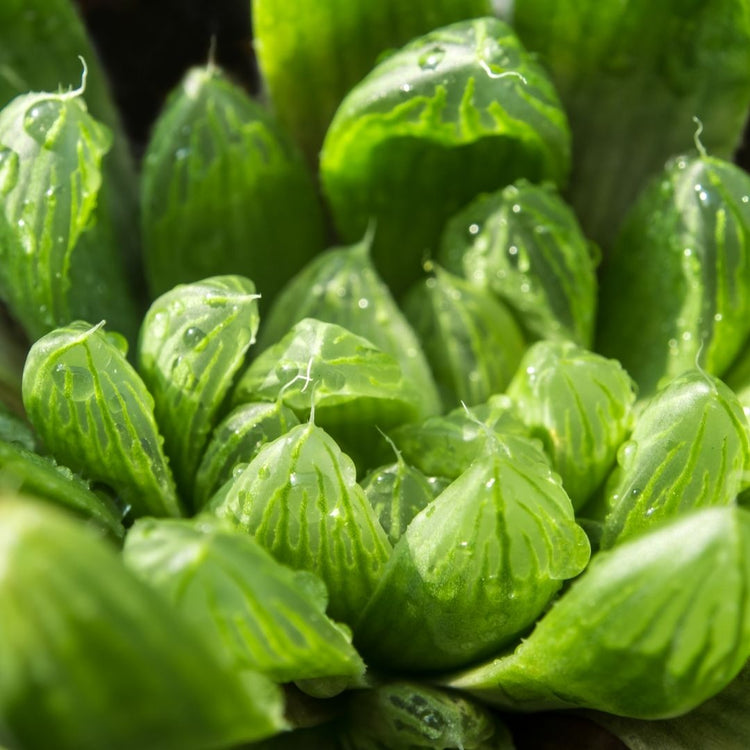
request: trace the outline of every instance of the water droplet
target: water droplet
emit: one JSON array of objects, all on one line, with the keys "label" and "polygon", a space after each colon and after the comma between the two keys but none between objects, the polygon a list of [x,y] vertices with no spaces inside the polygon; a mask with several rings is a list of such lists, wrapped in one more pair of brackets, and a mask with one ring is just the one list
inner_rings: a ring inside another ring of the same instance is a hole
[{"label": "water droplet", "polygon": [[716,313],[713,318],[715,322],[721,322],[723,319],[723,315],[720,313]]},{"label": "water droplet", "polygon": [[750,203],[750,196],[746,195],[745,195],[741,197],[741,202],[746,204],[749,203]]},{"label": "water droplet", "polygon": [[689,247],[685,248],[684,247],[683,254],[686,257],[691,257],[693,253],[693,249]]},{"label": "water droplet", "polygon": [[646,510],[645,515],[647,517],[649,517],[653,515],[656,509],[655,507],[650,507]]},{"label": "water droplet", "polygon": [[469,226],[468,231],[470,235],[474,235],[478,234],[480,230],[480,226],[475,223],[473,223]]},{"label": "water droplet", "polygon": [[632,497],[636,497],[640,495],[641,491],[641,489],[639,488],[633,488],[630,493]]},{"label": "water droplet", "polygon": [[182,339],[184,344],[189,347],[196,347],[205,337],[205,333],[199,328],[191,326],[184,331]]},{"label": "water droplet", "polygon": [[412,88],[410,84],[406,83],[405,83],[400,86],[400,90],[405,93],[409,93],[410,92]]},{"label": "water droplet", "polygon": [[517,203],[512,205],[512,212],[516,214],[520,213],[521,212],[521,208],[520,204]]},{"label": "water droplet", "polygon": [[26,133],[39,143],[46,147],[52,144],[50,136],[54,130],[55,126],[62,116],[64,109],[64,102],[59,99],[46,99],[35,103],[27,110],[24,116],[23,126]]},{"label": "water droplet", "polygon": [[418,61],[419,65],[422,70],[435,70],[441,63],[445,55],[445,50],[439,46],[434,46],[420,56]]},{"label": "water droplet", "polygon": [[238,478],[245,470],[249,464],[242,462],[235,465],[232,470],[231,475],[232,479]]},{"label": "water droplet", "polygon": [[18,178],[19,164],[19,158],[17,153],[13,150],[9,148],[0,148],[0,195],[4,195],[14,188]]},{"label": "water droplet", "polygon": [[620,446],[617,452],[617,462],[622,466],[628,463],[632,459],[636,452],[637,448],[637,442],[630,440]]},{"label": "water droplet", "polygon": [[358,306],[360,309],[364,309],[368,308],[369,304],[368,300],[364,298],[360,298],[358,302]]}]

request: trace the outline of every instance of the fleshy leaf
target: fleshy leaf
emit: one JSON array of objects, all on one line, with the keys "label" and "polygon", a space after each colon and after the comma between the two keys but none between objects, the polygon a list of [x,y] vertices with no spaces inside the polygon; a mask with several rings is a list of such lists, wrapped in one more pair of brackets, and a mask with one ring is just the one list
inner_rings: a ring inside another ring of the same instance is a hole
[{"label": "fleshy leaf", "polygon": [[[164,293],[177,284],[191,282],[211,276],[236,273],[252,278],[266,305],[285,281],[324,246],[323,216],[313,182],[302,157],[263,108],[213,66],[191,69],[168,99],[156,123],[144,159],[142,187],[144,256],[149,287],[153,295]],[[278,250],[283,248],[283,262],[279,262]]]},{"label": "fleshy leaf", "polygon": [[471,283],[491,290],[514,312],[529,339],[569,339],[582,346],[590,347],[592,343],[597,297],[596,265],[597,252],[584,236],[575,216],[551,184],[536,185],[520,180],[500,191],[480,196],[452,217],[447,223],[441,239],[439,261],[448,270],[464,277]]},{"label": "fleshy leaf", "polygon": [[675,158],[643,191],[627,217],[607,262],[603,264],[596,350],[620,360],[639,385],[641,396],[647,396],[699,362],[709,373],[721,376],[740,352],[750,332],[750,196],[750,175],[728,162],[705,156]]},{"label": "fleshy leaf", "polygon": [[504,391],[517,367],[525,348],[524,338],[515,320],[503,303],[494,298],[491,293],[437,267],[434,275],[416,284],[407,294],[403,303],[405,313],[418,335],[441,391],[444,406],[449,409],[463,403],[470,406],[485,402],[492,395]]},{"label": "fleshy leaf", "polygon": [[360,486],[356,484],[354,465],[325,431],[311,423],[298,426],[261,449],[254,460],[210,504],[209,511],[248,532],[279,561],[294,568],[313,572],[323,580],[329,592],[331,617],[352,624],[358,619],[378,580],[391,551],[388,540]]},{"label": "fleshy leaf", "polygon": [[588,235],[608,249],[623,217],[646,181],[660,170],[666,160],[692,144],[696,116],[702,120],[704,145],[714,155],[730,159],[740,141],[750,102],[750,4],[745,0],[663,0],[657,4],[646,0],[601,3],[596,0],[514,0],[513,23],[523,41],[549,71],[568,115],[573,138],[573,169],[569,198]]},{"label": "fleshy leaf", "polygon": [[17,97],[0,112],[0,157],[4,164],[0,198],[0,294],[31,340],[75,319],[107,319],[111,326],[132,339],[136,328],[136,309],[128,284],[120,248],[111,232],[110,218],[97,209],[102,183],[102,159],[111,147],[111,131],[90,116],[79,92],[59,93],[31,93]]},{"label": "fleshy leaf", "polygon": [[418,38],[379,63],[343,100],[326,135],[321,154],[321,180],[337,229],[346,242],[360,238],[373,218],[376,223],[372,260],[389,285],[398,295],[418,278],[425,253],[436,251],[444,220],[481,192],[498,189],[524,176],[534,182],[549,179],[560,185],[566,181],[570,160],[568,122],[546,73],[524,49],[510,27],[493,17],[449,25]]},{"label": "fleshy leaf", "polygon": [[354,3],[349,0],[332,0],[322,3],[317,0],[296,0],[293,8],[283,0],[252,0],[253,29],[260,69],[274,109],[285,129],[294,135],[313,163],[316,159],[328,125],[341,99],[373,66],[382,53],[434,28],[462,19],[490,14],[490,0],[410,0],[408,6],[397,0],[365,0]]},{"label": "fleshy leaf", "polygon": [[466,750],[512,750],[513,745],[507,730],[495,720],[489,710],[467,697],[417,683],[395,682],[382,685],[370,690],[357,691],[352,697],[348,713],[345,744],[346,750],[377,750],[381,748],[408,748],[412,750],[425,750],[437,748],[462,748]]},{"label": "fleshy leaf", "polygon": [[417,469],[408,465],[399,454],[397,462],[373,470],[363,479],[361,485],[391,543],[396,543],[414,517],[436,497],[434,486],[425,475]]},{"label": "fleshy leaf", "polygon": [[284,728],[281,697],[273,685],[259,674],[233,672],[222,663],[208,645],[164,599],[129,572],[113,549],[78,523],[54,509],[25,498],[0,498],[0,740],[0,744],[32,750],[100,750],[105,747],[114,750],[202,750],[207,747],[224,747],[271,735]]},{"label": "fleshy leaf", "polygon": [[574,582],[515,651],[448,679],[445,684],[496,704],[525,711],[549,708],[585,707],[636,718],[667,718],[685,713],[717,693],[736,676],[750,655],[750,512],[734,507],[699,510],[610,550],[596,554],[584,574]]},{"label": "fleshy leaf", "polygon": [[49,333],[34,344],[29,353],[23,375],[23,400],[30,420],[45,444],[57,460],[89,479],[109,485],[134,515],[179,515],[181,511],[172,476],[162,449],[163,440],[155,423],[153,398],[118,346],[100,327],[79,321]]},{"label": "fleshy leaf", "polygon": [[632,407],[635,400],[634,384],[618,362],[580,348],[570,342],[545,342],[537,343],[528,351],[507,391],[507,395],[519,402],[518,410],[532,435],[541,440],[551,460],[553,469],[560,474],[564,486],[576,509],[581,508],[604,480],[615,462],[617,450],[629,433],[632,420]]},{"label": "fleshy leaf", "polygon": [[442,416],[432,417],[424,421],[403,425],[388,432],[408,464],[416,467],[428,476],[442,476],[455,479],[476,459],[487,454],[498,435],[527,436],[528,431],[522,420],[515,403],[506,395],[494,395],[487,402],[468,409],[460,407]]},{"label": "fleshy leaf", "polygon": [[230,412],[215,428],[201,460],[195,479],[195,488],[194,499],[196,508],[202,507],[221,486],[253,459],[264,445],[280,436],[299,423],[295,413],[280,402],[281,401],[242,404]]},{"label": "fleshy leaf", "polygon": [[419,392],[413,383],[405,378],[398,361],[366,339],[340,326],[306,318],[295,325],[281,341],[267,349],[255,359],[239,380],[232,399],[235,404],[251,401],[279,399],[302,419],[307,418],[314,407],[315,422],[332,434],[352,456],[358,464],[367,460],[368,448],[381,440],[376,428],[385,430],[418,418]]},{"label": "fleshy leaf", "polygon": [[608,481],[605,494],[606,513],[601,541],[602,547],[609,547],[692,509],[734,503],[745,483],[750,463],[750,443],[748,422],[741,406],[732,391],[720,380],[694,369],[674,380],[650,400],[639,415],[631,438],[618,452],[618,466]]},{"label": "fleshy leaf", "polygon": [[209,435],[215,424],[224,399],[232,385],[234,375],[243,364],[246,352],[255,339],[259,321],[256,289],[250,280],[240,276],[213,277],[191,284],[178,286],[158,298],[151,306],[142,324],[138,350],[138,369],[155,402],[155,415],[164,437],[164,446],[183,496],[188,497],[192,494],[195,472]]},{"label": "fleshy leaf", "polygon": [[127,536],[124,552],[125,563],[143,579],[163,594],[184,618],[191,621],[206,641],[217,645],[236,671],[255,670],[278,682],[333,676],[357,677],[364,672],[364,665],[350,643],[351,637],[325,616],[327,596],[323,583],[310,573],[293,571],[277,562],[248,534],[190,521],[144,519],[136,523]]},{"label": "fleshy leaf", "polygon": [[91,520],[116,539],[122,539],[125,533],[121,522],[122,512],[111,499],[107,498],[103,493],[94,493],[88,484],[66,467],[57,465],[53,459],[36,454],[19,443],[10,442],[0,439],[0,487],[4,487],[48,500]]},{"label": "fleshy leaf", "polygon": [[582,528],[575,523],[571,502],[536,444],[522,438],[507,437],[499,441],[490,455],[478,459],[415,518],[397,543],[376,590],[355,630],[355,642],[369,663],[405,670],[434,671],[467,665],[498,650],[514,640],[539,616],[566,579],[579,575],[589,560],[589,542]]},{"label": "fleshy leaf", "polygon": [[378,347],[398,360],[405,375],[417,389],[421,416],[426,417],[438,413],[440,409],[439,396],[428,364],[415,334],[373,265],[370,256],[371,235],[351,246],[330,249],[311,261],[282,291],[262,325],[257,346],[259,351],[281,339],[294,324],[307,317],[339,325],[369,340]]}]

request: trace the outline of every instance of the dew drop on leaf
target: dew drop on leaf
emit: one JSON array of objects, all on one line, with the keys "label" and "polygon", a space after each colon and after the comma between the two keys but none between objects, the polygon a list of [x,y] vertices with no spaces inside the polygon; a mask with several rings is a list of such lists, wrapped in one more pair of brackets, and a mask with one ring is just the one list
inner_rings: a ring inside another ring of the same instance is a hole
[{"label": "dew drop on leaf", "polygon": [[64,103],[56,99],[48,99],[34,103],[25,113],[23,124],[24,129],[28,135],[45,147],[49,147],[51,143],[49,139],[50,133],[63,114],[64,108]]},{"label": "dew drop on leaf", "polygon": [[445,50],[439,46],[434,46],[420,56],[418,62],[421,69],[426,70],[434,70],[440,65],[445,55]]}]

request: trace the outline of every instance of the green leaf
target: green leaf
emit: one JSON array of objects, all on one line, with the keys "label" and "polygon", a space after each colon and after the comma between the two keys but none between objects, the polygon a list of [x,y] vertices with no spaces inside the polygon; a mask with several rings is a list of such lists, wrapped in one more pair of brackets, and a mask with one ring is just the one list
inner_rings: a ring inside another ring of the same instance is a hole
[{"label": "green leaf", "polygon": [[370,256],[372,237],[369,233],[362,241],[350,246],[330,249],[309,262],[305,268],[288,283],[263,321],[257,347],[259,351],[281,339],[294,324],[307,317],[339,325],[369,340],[385,352],[398,360],[405,375],[417,389],[421,417],[428,417],[440,411],[439,397],[429,366],[415,334],[373,265]]},{"label": "green leaf", "polygon": [[53,502],[89,519],[102,528],[115,539],[123,539],[125,532],[121,522],[122,512],[111,500],[102,493],[94,493],[88,483],[77,476],[65,466],[60,466],[51,458],[40,456],[21,444],[0,439],[0,488],[14,490]]},{"label": "green leaf", "polygon": [[391,543],[395,544],[404,532],[413,518],[439,494],[428,478],[417,469],[408,465],[399,454],[396,462],[373,470],[363,479],[361,485]]},{"label": "green leaf", "polygon": [[0,743],[26,750],[100,750],[105,747],[114,750],[202,750],[207,747],[223,747],[271,735],[284,728],[280,693],[259,674],[234,672],[219,661],[210,647],[168,603],[128,571],[115,551],[78,523],[54,509],[26,499],[2,497],[0,507]]},{"label": "green leaf", "polygon": [[639,385],[644,397],[699,362],[710,374],[721,375],[740,352],[750,332],[750,196],[750,175],[728,162],[705,156],[675,158],[644,190],[625,221],[610,258],[603,267],[596,349],[620,360]]},{"label": "green leaf", "polygon": [[352,637],[325,616],[327,596],[323,583],[310,573],[293,571],[278,563],[249,535],[223,529],[219,526],[189,521],[145,519],[136,523],[127,536],[124,552],[125,563],[148,583],[162,593],[185,619],[193,623],[207,642],[215,644],[236,671],[255,670],[278,682],[337,676],[359,677],[366,668],[350,643]]},{"label": "green leaf", "polygon": [[261,74],[275,111],[285,129],[300,143],[311,162],[315,162],[328,125],[341,99],[373,66],[382,53],[434,28],[466,18],[490,14],[490,0],[411,0],[407,6],[397,0],[364,0],[353,3],[348,0],[337,0],[321,3],[314,0],[298,0],[293,7],[282,0],[252,0],[253,31]]},{"label": "green leaf", "polygon": [[[149,287],[153,295],[164,293],[178,283],[192,282],[210,276],[238,273],[252,278],[267,305],[285,281],[325,245],[323,216],[314,185],[301,156],[264,109],[213,66],[191,69],[168,99],[156,123],[144,159],[142,187],[144,256]],[[277,261],[280,248],[284,254],[283,264]]]},{"label": "green leaf", "polygon": [[536,344],[528,351],[507,391],[507,395],[518,401],[518,409],[532,436],[540,438],[555,470],[560,474],[564,486],[576,509],[581,508],[602,483],[615,462],[617,450],[630,432],[632,420],[632,407],[635,400],[634,384],[618,362],[580,348],[573,343],[544,341]]},{"label": "green leaf", "polygon": [[243,364],[246,352],[254,341],[259,322],[256,289],[250,280],[240,276],[213,277],[188,285],[179,285],[153,302],[143,321],[138,348],[138,369],[155,402],[155,417],[164,436],[164,446],[183,496],[188,497],[192,494],[196,469],[209,435],[215,424],[225,397],[231,388],[234,376]]},{"label": "green leaf", "polygon": [[370,221],[377,221],[372,255],[377,268],[394,291],[399,294],[418,277],[424,254],[437,249],[444,220],[481,192],[497,189],[524,176],[533,181],[549,179],[560,185],[566,180],[569,164],[569,135],[566,118],[552,85],[541,67],[528,55],[508,25],[491,17],[449,25],[420,37],[380,62],[343,100],[326,135],[321,154],[321,180],[337,228],[344,239],[351,242],[362,236]]},{"label": "green leaf", "polygon": [[132,338],[136,327],[136,310],[130,291],[119,246],[115,244],[110,215],[97,207],[102,186],[102,159],[111,147],[111,132],[89,115],[78,91],[61,94],[33,93],[17,97],[0,112],[0,159],[3,163],[0,183],[0,293],[30,338],[35,339],[57,326],[66,324],[75,319],[106,319],[114,329]]},{"label": "green leaf", "polygon": [[302,419],[306,419],[314,408],[315,421],[332,434],[359,463],[367,464],[368,448],[381,440],[376,428],[384,430],[418,418],[419,392],[414,383],[406,379],[397,360],[377,347],[370,341],[340,326],[306,318],[296,324],[282,340],[259,355],[241,377],[234,391],[233,400],[235,404],[251,401],[279,399]]},{"label": "green leaf", "polygon": [[330,597],[329,615],[352,625],[358,619],[378,580],[391,551],[388,540],[360,486],[356,484],[354,465],[327,433],[310,422],[292,428],[289,432],[263,447],[252,462],[210,504],[209,511],[249,533],[279,561],[296,569],[308,570],[318,575],[325,583]]},{"label": "green leaf", "polygon": [[746,483],[747,472],[750,467],[750,442],[748,421],[736,397],[723,382],[700,371],[692,370],[676,379],[652,398],[640,413],[631,437],[618,454],[618,465],[607,483],[604,500],[606,508],[601,546],[609,547],[692,509],[733,503]]},{"label": "green leaf", "polygon": [[520,180],[500,191],[479,196],[449,220],[441,237],[439,261],[448,270],[464,277],[471,283],[489,289],[513,311],[529,339],[569,339],[584,347],[590,347],[592,343],[597,297],[596,267],[598,250],[584,237],[573,211],[564,203],[552,184],[534,185],[525,180]]},{"label": "green leaf", "polygon": [[419,337],[442,394],[444,407],[451,409],[461,404],[471,406],[484,402],[494,394],[504,391],[517,367],[525,349],[525,341],[517,324],[507,308],[487,291],[436,267],[433,276],[416,284],[407,294],[404,300],[404,311]]},{"label": "green leaf", "polygon": [[542,612],[566,579],[579,575],[589,560],[589,543],[583,530],[575,522],[571,502],[536,444],[522,438],[508,437],[498,441],[490,456],[478,459],[413,520],[394,548],[381,579],[355,631],[355,643],[368,661],[393,669],[429,671],[461,667],[498,651],[523,633]]},{"label": "green leaf", "polygon": [[382,748],[408,748],[412,750],[428,750],[436,748],[459,748],[474,750],[494,748],[511,750],[513,746],[509,733],[494,718],[488,710],[469,698],[417,683],[391,682],[369,690],[357,691],[352,697],[348,714],[344,747],[348,750],[378,750]]},{"label": "green leaf", "polygon": [[163,440],[155,423],[153,398],[118,346],[102,329],[102,324],[95,326],[79,321],[66,327],[56,329],[36,342],[30,350],[23,376],[23,400],[30,420],[45,444],[57,460],[89,479],[105,483],[114,489],[123,504],[130,506],[133,515],[179,515],[181,511],[172,476],[162,449]]},{"label": "green leaf", "polygon": [[692,144],[696,115],[702,122],[705,147],[716,156],[730,158],[739,144],[750,104],[750,4],[745,0],[668,0],[657,4],[646,0],[604,3],[593,0],[515,0],[513,22],[523,42],[547,65],[569,117],[573,138],[573,173],[569,198],[587,233],[608,251],[624,215],[648,179],[659,172],[667,159]]},{"label": "green leaf", "polygon": [[494,395],[487,402],[468,409],[463,407],[457,408],[442,416],[432,417],[422,422],[405,424],[388,432],[407,463],[417,468],[427,476],[442,476],[455,479],[476,459],[491,453],[496,438],[503,435],[528,436],[528,431],[522,420],[515,403],[506,395]]},{"label": "green leaf", "polygon": [[0,440],[10,443],[17,444],[27,450],[32,451],[36,450],[36,439],[28,423],[20,417],[8,410],[4,404],[0,401]]},{"label": "green leaf", "polygon": [[750,732],[750,666],[746,664],[737,677],[716,696],[685,715],[672,720],[647,721],[624,718],[602,713],[591,713],[587,716],[606,728],[624,742],[630,750],[705,750],[711,748],[726,750],[745,750]]},{"label": "green leaf", "polygon": [[585,573],[562,596],[515,651],[445,680],[449,687],[468,691],[491,703],[525,711],[550,708],[585,707],[636,718],[669,718],[689,711],[717,693],[735,677],[750,654],[750,513],[735,506],[697,511],[594,557]]},{"label": "green leaf", "polygon": [[293,411],[283,405],[280,401],[242,404],[230,412],[215,428],[204,453],[195,476],[194,503],[196,508],[201,508],[220,487],[234,475],[235,471],[243,470],[265,444],[284,434],[300,423]]}]

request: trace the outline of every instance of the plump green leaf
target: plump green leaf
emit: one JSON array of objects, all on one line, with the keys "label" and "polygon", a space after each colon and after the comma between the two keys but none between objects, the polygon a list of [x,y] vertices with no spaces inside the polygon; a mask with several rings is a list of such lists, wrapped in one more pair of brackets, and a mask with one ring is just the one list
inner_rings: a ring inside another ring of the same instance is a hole
[{"label": "plump green leaf", "polygon": [[[192,282],[210,276],[239,273],[252,278],[266,303],[270,301],[285,281],[324,246],[323,216],[313,182],[300,155],[265,110],[211,64],[205,68],[191,68],[166,103],[156,123],[144,159],[142,187],[144,257],[149,287],[153,295],[164,293],[178,283]],[[283,250],[283,263],[277,254]]]},{"label": "plump green leaf", "polygon": [[239,380],[233,394],[234,404],[251,401],[279,399],[302,418],[307,418],[313,408],[316,422],[332,434],[359,464],[367,465],[368,448],[381,440],[377,428],[384,430],[419,418],[419,392],[414,383],[405,378],[398,361],[366,339],[340,326],[306,318],[295,325],[281,341],[267,349],[255,359]]},{"label": "plump green leaf", "polygon": [[446,681],[452,688],[466,690],[496,704],[525,710],[568,707],[586,707],[635,718],[664,718],[683,714],[717,693],[735,677],[750,655],[750,512],[734,507],[699,510],[596,556],[582,576],[564,594],[514,652],[467,671]]},{"label": "plump green leaf", "polygon": [[110,546],[58,511],[24,498],[1,498],[0,502],[0,744],[27,750],[100,750],[105,747],[114,750],[202,750],[208,747],[223,747],[271,735],[283,728],[281,698],[274,686],[258,674],[231,671],[219,660],[210,647],[164,599],[130,573]]},{"label": "plump green leaf", "polygon": [[30,350],[23,376],[23,400],[30,420],[45,444],[57,460],[88,478],[109,485],[134,515],[179,515],[181,510],[171,472],[162,449],[163,440],[155,423],[153,398],[117,344],[103,330],[101,324],[95,326],[79,321],[65,327],[56,329],[37,341]]},{"label": "plump green leaf", "polygon": [[438,413],[440,406],[438,393],[428,364],[415,334],[384,283],[374,268],[370,255],[372,238],[369,234],[362,241],[350,246],[333,248],[315,258],[295,277],[288,283],[263,321],[257,346],[260,351],[281,339],[294,324],[307,317],[339,325],[369,340],[385,352],[398,360],[405,375],[417,388],[421,416],[426,417]]},{"label": "plump green leaf", "polygon": [[265,444],[281,436],[299,423],[295,413],[279,401],[242,404],[230,412],[215,428],[201,460],[195,478],[194,503],[197,509],[202,507],[218,489],[238,471],[243,470]]},{"label": "plump green leaf", "polygon": [[253,669],[279,682],[334,676],[359,677],[364,671],[364,665],[351,644],[351,636],[325,616],[327,593],[321,581],[308,572],[296,572],[278,563],[249,535],[212,525],[183,520],[144,519],[136,523],[127,536],[124,552],[125,563],[148,583],[161,592],[185,618],[193,623],[206,641],[216,644],[236,670]]},{"label": "plump green leaf", "polygon": [[671,382],[648,402],[638,417],[631,438],[618,452],[618,465],[607,483],[604,500],[606,507],[601,546],[609,547],[691,509],[733,503],[746,483],[750,460],[750,445],[748,421],[735,395],[721,380],[693,369]]},{"label": "plump green leaf", "polygon": [[608,262],[603,267],[596,349],[620,360],[639,385],[644,397],[699,362],[709,372],[720,376],[739,353],[750,331],[750,198],[750,175],[728,162],[705,156],[675,158],[645,189],[627,217]]},{"label": "plump green leaf", "polygon": [[505,390],[525,350],[525,342],[519,327],[506,307],[489,292],[437,267],[432,276],[416,284],[407,294],[404,300],[404,311],[419,337],[441,391],[444,406],[449,409],[462,403],[471,406],[485,402],[490,397]]},{"label": "plump green leaf", "polygon": [[326,135],[321,154],[321,179],[337,228],[346,241],[359,239],[373,218],[377,221],[373,250],[374,262],[390,287],[399,293],[418,277],[425,253],[436,250],[445,219],[481,192],[497,189],[523,176],[534,181],[549,179],[561,185],[567,177],[569,162],[569,134],[565,115],[546,73],[524,49],[508,25],[491,17],[446,26],[422,36],[380,62],[343,100]]},{"label": "plump green leaf", "polygon": [[388,540],[360,486],[356,484],[354,465],[325,431],[309,422],[293,428],[287,433],[263,447],[246,469],[215,497],[209,507],[210,512],[249,532],[281,562],[294,568],[314,572],[325,582],[330,598],[329,615],[352,625],[358,619],[378,580],[391,551]]},{"label": "plump green leaf", "polygon": [[132,337],[136,324],[135,306],[129,290],[119,247],[112,241],[106,216],[97,206],[102,180],[102,159],[111,146],[111,132],[89,115],[79,92],[58,93],[32,93],[17,97],[0,112],[0,294],[31,339],[37,338],[58,325],[65,325],[75,318],[90,319],[106,318],[115,330]]},{"label": "plump green leaf", "polygon": [[169,457],[177,483],[185,497],[191,496],[196,469],[209,435],[215,424],[225,397],[231,388],[234,376],[242,365],[247,351],[254,341],[259,322],[256,289],[250,280],[240,276],[212,277],[192,284],[180,285],[158,298],[151,306],[142,324],[138,349],[138,369],[155,402],[155,417],[164,436],[165,452]]},{"label": "plump green leaf", "polygon": [[411,0],[407,6],[397,0],[332,0],[322,3],[312,0],[297,0],[293,7],[283,0],[252,0],[253,28],[260,69],[274,109],[285,129],[292,134],[303,147],[311,162],[315,162],[328,125],[341,99],[372,67],[380,54],[434,28],[466,18],[490,14],[490,0]]},{"label": "plump green leaf", "polygon": [[686,149],[692,143],[695,116],[702,120],[706,148],[714,155],[729,159],[739,144],[750,103],[750,4],[745,0],[668,0],[657,3],[641,0],[603,3],[596,0],[514,0],[514,24],[523,42],[548,67],[570,119],[573,141],[573,173],[569,198],[588,235],[609,248],[623,217],[647,179],[658,172],[667,158]]},{"label": "plump green leaf", "polygon": [[584,347],[590,347],[592,343],[597,297],[596,267],[598,250],[585,238],[574,214],[551,184],[535,185],[524,179],[499,191],[480,196],[448,220],[441,238],[439,261],[448,270],[464,277],[471,283],[492,290],[516,315],[529,339],[569,339]]},{"label": "plump green leaf", "polygon": [[363,479],[361,485],[391,543],[396,543],[414,517],[434,499],[444,487],[440,485],[436,487],[434,483],[417,469],[408,465],[399,454],[396,462],[373,470]]},{"label": "plump green leaf", "polygon": [[489,456],[478,459],[413,520],[397,544],[355,633],[355,642],[368,661],[398,669],[430,671],[460,667],[496,652],[519,636],[541,613],[565,580],[579,574],[589,561],[589,542],[582,528],[575,523],[571,502],[535,442],[510,436],[498,441]]},{"label": "plump green leaf", "polygon": [[515,403],[506,395],[494,395],[486,403],[469,408],[459,407],[442,416],[432,417],[422,422],[406,424],[388,432],[407,463],[416,467],[428,476],[442,476],[455,479],[476,459],[490,453],[496,437],[508,434],[527,437],[528,431],[522,420]]},{"label": "plump green leaf", "polygon": [[393,682],[368,690],[359,691],[353,695],[348,714],[344,742],[345,750],[378,750],[382,748],[408,748],[412,750],[429,750],[435,748],[460,748],[467,750],[512,749],[513,745],[507,730],[499,724],[488,710],[469,698],[417,683]]},{"label": "plump green leaf", "polygon": [[18,491],[40,498],[49,500],[93,521],[96,525],[102,528],[115,539],[122,539],[125,533],[121,521],[123,513],[112,500],[102,493],[94,493],[89,484],[76,475],[66,467],[56,464],[53,459],[39,455],[21,444],[0,439],[0,487]]},{"label": "plump green leaf", "polygon": [[634,384],[618,362],[580,348],[570,342],[543,341],[536,344],[528,351],[506,393],[518,402],[518,411],[533,436],[541,439],[555,471],[560,474],[564,486],[576,509],[581,508],[604,480],[615,462],[617,450],[631,430],[632,408],[635,398]]}]

